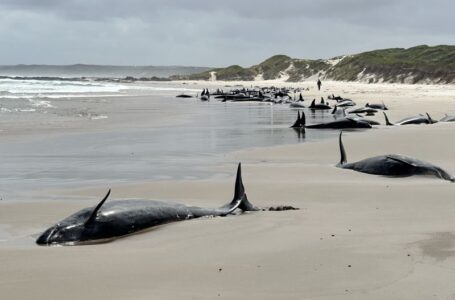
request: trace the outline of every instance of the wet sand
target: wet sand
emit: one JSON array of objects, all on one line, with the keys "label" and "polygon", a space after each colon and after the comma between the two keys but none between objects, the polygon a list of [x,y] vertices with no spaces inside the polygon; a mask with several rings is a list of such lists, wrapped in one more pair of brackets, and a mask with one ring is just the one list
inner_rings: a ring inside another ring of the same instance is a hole
[{"label": "wet sand", "polygon": [[[216,171],[233,173],[229,178],[149,182],[113,185],[112,199],[133,198],[172,200],[200,206],[221,206],[232,199],[234,181],[235,161],[242,161],[245,187],[251,202],[262,207],[284,204],[300,207],[299,211],[275,212],[257,212],[222,218],[206,218],[166,225],[147,232],[105,244],[79,247],[38,247],[33,244],[37,233],[80,208],[92,205],[105,193],[105,186],[53,191],[63,196],[65,201],[16,202],[0,201],[0,231],[12,237],[0,245],[0,297],[7,299],[52,299],[56,298],[75,299],[83,298],[110,299],[211,299],[215,298],[242,299],[450,299],[455,296],[455,221],[454,184],[430,177],[388,178],[363,174],[333,167],[339,161],[338,144],[334,138],[319,142],[251,149],[231,153],[226,156],[226,163],[213,167]],[[344,140],[349,162],[380,154],[397,153],[416,157],[438,165],[455,174],[454,146],[455,123],[440,124],[430,126],[384,127],[360,133],[346,132]],[[324,93],[310,92],[317,96],[332,93],[352,98],[359,104],[372,100],[383,101],[390,107],[389,115],[392,120],[427,111],[435,118],[441,118],[444,112],[455,113],[455,95],[453,86],[401,86],[323,83]]]}]

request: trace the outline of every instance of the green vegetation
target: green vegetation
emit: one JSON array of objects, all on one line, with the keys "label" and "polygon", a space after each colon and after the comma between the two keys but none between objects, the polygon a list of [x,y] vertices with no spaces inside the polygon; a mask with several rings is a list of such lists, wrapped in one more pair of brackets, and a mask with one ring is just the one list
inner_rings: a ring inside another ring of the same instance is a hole
[{"label": "green vegetation", "polygon": [[239,80],[253,80],[257,75],[262,75],[265,80],[276,79],[285,74],[289,76],[288,81],[297,82],[313,76],[320,76],[327,79],[349,81],[365,80],[363,76],[368,76],[370,82],[376,82],[380,80],[387,82],[402,82],[409,81],[413,83],[425,82],[442,83],[455,83],[455,46],[440,45],[432,47],[424,45],[407,49],[401,48],[384,49],[366,52],[345,57],[337,65],[332,65],[326,60],[316,60],[294,59],[284,55],[276,55],[257,65],[247,68],[236,65],[226,68],[222,68],[191,75],[184,79],[205,80],[211,79],[210,72],[216,72],[217,79],[230,81]]},{"label": "green vegetation", "polygon": [[425,80],[440,83],[449,83],[455,81],[455,46],[437,46],[431,47],[423,45],[407,49],[399,48],[386,49],[366,52],[348,57],[343,60],[327,73],[327,77],[336,80],[345,80],[352,81],[357,80],[358,74],[362,73],[367,74],[373,74],[375,78],[382,78],[388,82],[403,82],[406,77],[412,76],[412,82],[417,83]]},{"label": "green vegetation", "polygon": [[250,68],[258,74],[262,74],[264,79],[267,80],[275,79],[280,77],[280,73],[285,71],[290,65],[292,61],[290,57],[283,55],[276,55],[266,60],[260,64]]},{"label": "green vegetation", "polygon": [[316,75],[321,75],[331,67],[325,60],[294,60],[293,64],[294,68],[291,69],[288,73],[290,77],[289,77],[288,81],[292,82],[296,82],[304,80],[306,78]]}]

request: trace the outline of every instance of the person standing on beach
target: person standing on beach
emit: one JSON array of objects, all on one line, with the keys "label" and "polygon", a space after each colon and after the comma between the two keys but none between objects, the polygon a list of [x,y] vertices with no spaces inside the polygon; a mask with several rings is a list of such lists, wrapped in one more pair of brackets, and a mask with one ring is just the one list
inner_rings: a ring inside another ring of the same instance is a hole
[{"label": "person standing on beach", "polygon": [[320,91],[322,83],[320,79],[318,79],[317,84],[319,92]]}]

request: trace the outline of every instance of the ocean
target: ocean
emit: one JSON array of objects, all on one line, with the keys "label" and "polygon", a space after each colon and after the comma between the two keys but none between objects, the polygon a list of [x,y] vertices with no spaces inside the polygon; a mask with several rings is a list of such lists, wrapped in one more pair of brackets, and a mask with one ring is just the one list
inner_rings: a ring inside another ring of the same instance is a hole
[{"label": "ocean", "polygon": [[[174,97],[181,92],[196,95],[203,87],[198,85],[184,85],[179,83],[120,84],[108,82],[98,82],[19,80],[2,79],[0,83],[0,123],[3,137],[0,147],[0,196],[5,200],[25,200],[42,199],[44,193],[36,193],[61,188],[78,188],[86,186],[110,186],[114,184],[143,181],[184,179],[189,180],[201,178],[231,176],[214,170],[217,165],[235,163],[227,158],[226,154],[238,150],[315,141],[335,136],[338,132],[329,130],[309,130],[303,135],[288,127],[295,121],[297,111],[286,104],[254,103],[225,103],[215,100],[202,102],[194,98],[182,99]],[[330,112],[314,112],[306,111],[309,123],[331,120]]]}]

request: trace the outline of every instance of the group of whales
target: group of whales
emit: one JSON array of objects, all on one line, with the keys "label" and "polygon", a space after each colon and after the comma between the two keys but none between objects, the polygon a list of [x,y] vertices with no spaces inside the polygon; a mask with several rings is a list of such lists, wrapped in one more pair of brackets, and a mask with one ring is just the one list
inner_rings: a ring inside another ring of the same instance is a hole
[{"label": "group of whales", "polygon": [[[364,107],[346,112],[344,108],[339,109],[339,106],[335,106],[330,113],[336,117],[340,115],[342,119],[338,118],[332,121],[316,124],[306,125],[305,113],[298,111],[297,118],[291,127],[295,129],[303,129],[307,128],[312,129],[344,129],[367,128],[371,128],[376,125],[380,125],[378,121],[367,119],[360,115],[365,112],[367,116],[371,114],[372,108]],[[416,116],[407,117],[397,122],[392,123],[385,112],[383,112],[385,119],[385,124],[389,126],[416,125],[421,124],[434,124],[438,122],[432,118],[428,113],[416,115]],[[438,121],[441,122],[455,122],[455,116],[447,115]],[[317,104],[320,106],[323,104]],[[311,109],[312,106],[308,107]]]},{"label": "group of whales", "polygon": [[[54,225],[41,234],[35,242],[39,245],[74,245],[100,243],[109,241],[146,230],[163,224],[209,216],[226,216],[232,214],[236,211],[281,210],[293,210],[298,209],[291,206],[281,206],[262,209],[256,207],[250,203],[245,192],[241,172],[241,164],[239,163],[236,176],[234,197],[231,202],[218,208],[204,208],[169,202],[149,200],[121,200],[105,203],[110,194],[111,189],[97,206],[83,209],[68,217]],[[441,168],[430,163],[402,155],[391,154],[372,157],[348,164],[344,146],[342,140],[342,130],[339,135],[340,161],[336,167],[369,174],[398,177],[418,175],[431,175],[448,181],[455,182],[455,177]],[[370,128],[378,122],[358,117],[347,116],[342,109],[343,118],[334,121],[320,124],[306,125],[305,113],[299,111],[297,119],[292,128],[301,129],[309,128],[320,129]],[[387,125],[432,124],[436,122],[427,114],[426,116],[420,115],[402,120],[394,124],[390,123],[384,111]],[[325,103],[316,104],[314,100],[310,106],[316,109],[326,109],[331,107]],[[385,105],[371,105],[367,104],[365,108],[388,110]],[[446,115],[440,122],[455,122],[455,116]],[[204,90],[203,96],[209,98],[210,94],[208,90]],[[337,106],[334,107],[333,114],[337,113]],[[344,99],[333,99],[340,103]]]},{"label": "group of whales", "polygon": [[[105,203],[110,194],[110,190],[97,206],[83,209],[68,217],[54,225],[41,234],[35,242],[39,245],[75,245],[101,243],[110,241],[168,223],[210,216],[226,216],[232,214],[237,210],[243,211],[275,210],[294,210],[298,209],[291,206],[282,206],[260,209],[249,202],[243,184],[241,172],[241,164],[239,163],[236,176],[234,197],[232,201],[218,208],[204,208],[169,202],[149,200],[121,200]],[[336,167],[374,175],[401,177],[417,175],[428,175],[455,182],[455,177],[441,168],[430,163],[406,156],[395,154],[389,154],[367,158],[353,163],[348,163],[345,149],[343,144],[341,131],[339,137],[340,160]]]}]

